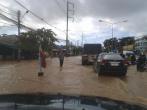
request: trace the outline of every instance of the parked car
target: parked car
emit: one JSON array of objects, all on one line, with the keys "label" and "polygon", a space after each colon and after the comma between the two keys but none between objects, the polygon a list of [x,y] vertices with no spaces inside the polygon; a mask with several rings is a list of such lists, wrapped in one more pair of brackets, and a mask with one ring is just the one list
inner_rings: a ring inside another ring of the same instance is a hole
[{"label": "parked car", "polygon": [[113,74],[121,76],[125,76],[127,72],[127,66],[128,64],[126,60],[119,55],[121,54],[113,53],[103,53],[99,54],[95,62],[94,63],[94,69],[96,73],[97,71],[98,75],[100,75],[106,73]]}]

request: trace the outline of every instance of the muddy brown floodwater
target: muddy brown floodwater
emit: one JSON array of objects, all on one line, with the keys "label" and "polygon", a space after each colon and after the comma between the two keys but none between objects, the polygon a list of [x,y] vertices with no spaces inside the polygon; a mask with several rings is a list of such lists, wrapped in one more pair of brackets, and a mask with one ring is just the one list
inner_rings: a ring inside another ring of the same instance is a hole
[{"label": "muddy brown floodwater", "polygon": [[129,67],[127,76],[125,77],[103,76],[98,77],[98,75],[93,71],[92,66],[82,66],[81,63],[81,57],[67,57],[69,58],[65,58],[65,62],[62,71],[60,71],[58,59],[56,58],[51,59],[47,58],[47,67],[44,71],[44,76],[40,77],[38,77],[38,61],[33,61],[35,60],[30,61],[12,62],[0,62],[0,94],[26,93],[40,93],[55,94],[59,93],[71,95],[79,95],[98,96],[111,98],[113,99],[136,103],[143,104],[147,105],[147,72],[137,72],[135,66],[131,66]]}]

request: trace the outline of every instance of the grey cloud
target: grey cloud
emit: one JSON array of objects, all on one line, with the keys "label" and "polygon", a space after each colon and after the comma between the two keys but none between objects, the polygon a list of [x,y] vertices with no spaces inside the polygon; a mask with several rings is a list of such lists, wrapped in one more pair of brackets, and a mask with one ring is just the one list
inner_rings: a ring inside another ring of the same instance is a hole
[{"label": "grey cloud", "polygon": [[[127,30],[125,31],[130,31],[138,33],[143,33],[147,32],[147,28],[146,30],[147,24],[147,19],[146,21],[147,15],[146,13],[147,9],[147,0],[73,0],[73,1],[75,4],[75,12],[76,16],[83,18],[84,17],[92,17],[95,19],[94,24],[95,25],[97,25],[97,20],[103,18],[108,18],[115,22],[115,21],[119,21],[124,19],[128,19],[129,21],[126,23],[118,25],[123,27]],[[66,21],[66,16],[64,10],[66,11],[66,0],[57,0],[60,5],[61,6],[60,8],[56,2],[55,3],[56,0],[17,0],[22,3],[31,10],[39,16],[43,18],[51,24],[53,25],[57,23],[60,20]],[[38,23],[38,24],[42,24],[42,22],[30,14],[29,14],[25,16],[24,20],[28,21],[35,24]],[[14,0],[9,0],[10,6],[11,9],[13,5],[15,10],[16,9],[21,9],[23,14],[26,11],[19,6],[19,5],[14,2]],[[62,10],[61,8],[62,6]]]},{"label": "grey cloud", "polygon": [[[65,10],[65,3],[63,3],[63,0],[62,1],[60,0],[42,0],[38,2],[35,0],[29,0],[29,4],[28,5],[30,6],[28,6],[30,10],[31,10],[39,16],[50,22],[50,21],[55,22],[59,20],[59,19],[63,19],[65,18],[65,14],[66,12],[62,10]],[[59,7],[57,3],[54,1],[57,1],[61,7]]]},{"label": "grey cloud", "polygon": [[[82,0],[84,2],[80,2],[81,0],[73,0],[73,1],[75,4],[75,11],[77,15],[82,17],[87,16],[99,17],[108,18],[114,18],[112,19],[118,18],[125,17],[129,15],[131,16],[133,14],[141,12],[139,11],[146,10],[147,8],[147,0]],[[66,10],[66,0],[18,0],[19,2],[23,3],[27,7],[38,15],[45,19],[49,21],[55,21],[61,19],[65,19],[66,15],[65,14],[66,12],[63,13],[63,10],[67,11]],[[11,6],[15,5],[13,6],[20,8],[20,6],[13,1],[15,0],[9,0],[10,4],[12,4]],[[60,5],[61,6],[60,8],[56,2],[57,1]],[[32,16],[30,17],[34,19]],[[61,8],[62,6],[62,10]]]},{"label": "grey cloud", "polygon": [[[85,15],[90,16],[88,15],[99,16],[112,18],[125,16],[133,14],[137,12],[139,12],[145,9],[147,9],[146,7],[147,5],[147,1],[145,0],[85,0],[85,2],[84,3],[79,5],[79,9],[82,10],[83,11]],[[80,8],[81,6],[81,9]]]},{"label": "grey cloud", "polygon": [[[96,19],[96,20],[101,19],[109,18],[110,19],[115,22],[120,21],[126,19],[129,21],[126,23],[124,23],[118,24],[118,27],[124,27],[125,31],[132,32],[132,34],[136,33],[142,33],[147,34],[147,13],[146,15],[147,7],[147,0],[84,0],[84,2],[77,2],[77,14],[82,17],[89,16],[90,16]],[[97,24],[96,21],[95,24]]]}]

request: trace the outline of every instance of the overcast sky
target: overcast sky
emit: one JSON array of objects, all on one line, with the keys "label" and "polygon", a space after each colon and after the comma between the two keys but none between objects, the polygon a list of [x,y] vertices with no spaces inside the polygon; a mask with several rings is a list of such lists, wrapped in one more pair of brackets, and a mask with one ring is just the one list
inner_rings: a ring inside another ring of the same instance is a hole
[{"label": "overcast sky", "polygon": [[[111,38],[111,25],[107,23],[101,22],[99,22],[100,19],[105,21],[114,23],[119,21],[128,20],[128,22],[125,22],[114,25],[114,36],[118,38],[124,37],[127,36],[137,36],[145,34],[147,34],[147,0],[69,0],[69,1],[74,3],[75,6],[74,23],[71,19],[69,22],[69,39],[78,44],[77,40],[79,40],[79,45],[81,41],[82,32],[83,32],[84,42],[89,43],[102,43],[105,39],[110,38]],[[45,20],[50,24],[64,31],[66,30],[66,0],[17,0],[29,9]],[[50,28],[54,30],[57,35],[58,38],[65,39],[65,33],[49,26],[44,23],[40,20],[35,17],[30,13],[27,13],[22,19],[22,23],[26,24],[26,25],[36,29],[37,28],[45,27],[46,28]],[[2,10],[7,11],[12,10],[17,11],[17,10],[21,10],[21,15],[23,16],[26,10],[24,9],[20,6],[13,0],[0,0],[0,4],[2,4],[9,8],[8,10],[0,5],[0,12],[15,19],[16,19],[16,17],[15,12],[13,15],[11,11],[10,11],[11,15],[5,14],[7,13],[2,12]],[[0,27],[0,34],[12,34],[17,32],[17,30],[15,26],[11,26],[11,28],[4,27]],[[1,23],[0,24],[2,26],[5,24]],[[0,17],[2,22],[3,22],[1,16]],[[71,17],[71,12],[70,15]]]}]

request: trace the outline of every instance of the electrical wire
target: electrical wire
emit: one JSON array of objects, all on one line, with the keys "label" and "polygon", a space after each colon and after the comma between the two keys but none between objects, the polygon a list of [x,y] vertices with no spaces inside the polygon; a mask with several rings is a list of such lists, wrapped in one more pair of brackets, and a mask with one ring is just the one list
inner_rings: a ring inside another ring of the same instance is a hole
[{"label": "electrical wire", "polygon": [[9,26],[5,25],[7,26],[3,25],[5,26],[0,26],[0,28],[2,27],[6,27],[17,26],[15,25],[7,25]]},{"label": "electrical wire", "polygon": [[15,2],[28,11],[34,16],[42,21],[51,27],[52,27],[60,31],[65,33],[66,32],[50,24],[45,20],[41,17],[36,14],[27,8],[19,2],[16,0],[14,0]]},{"label": "electrical wire", "polygon": [[15,11],[6,6],[2,4],[0,4],[0,10],[1,14],[5,14],[4,13],[8,15],[11,15],[11,18],[16,19],[17,19],[17,11]]},{"label": "electrical wire", "polygon": [[16,13],[18,12],[9,8],[11,7],[8,7],[0,3],[0,6],[12,12]]},{"label": "electrical wire", "polygon": [[21,20],[24,18],[27,13],[29,13],[29,11],[27,11],[22,15]]},{"label": "electrical wire", "polygon": [[[18,23],[17,23],[17,20],[14,20],[17,19],[17,18],[14,19],[12,18],[10,18],[2,13],[0,13],[0,15],[3,18],[3,20],[5,20],[5,21],[10,21],[13,22],[15,24],[15,27]],[[30,26],[24,25],[21,23],[21,27],[29,29],[29,30],[34,30],[34,29],[30,28]],[[4,12],[4,13],[6,13],[10,15],[11,13],[6,12],[0,9],[0,11]],[[8,24],[3,22],[0,22],[4,24],[9,25],[9,26],[14,26],[14,25]],[[10,17],[14,17],[14,15]],[[8,26],[5,26],[5,27],[8,27]],[[16,16],[15,17],[16,17]],[[7,20],[6,20],[7,19]],[[2,26],[1,26],[2,27]]]},{"label": "electrical wire", "polygon": [[[17,21],[13,19],[8,17],[5,15],[1,13],[0,12],[0,16],[5,20],[7,19],[7,21],[10,21],[15,24],[18,25],[18,22]],[[20,25],[24,28],[31,30],[35,30],[31,28],[26,26],[21,23]]]},{"label": "electrical wire", "polygon": [[13,25],[5,22],[0,21],[0,25],[2,22],[2,24],[11,25]]},{"label": "electrical wire", "polygon": [[0,10],[1,12],[11,15],[14,17],[14,16],[17,17],[17,15],[3,10],[1,8]]},{"label": "electrical wire", "polygon": [[62,7],[58,1],[59,0],[54,0],[58,6],[62,11],[66,16],[66,12]]}]

